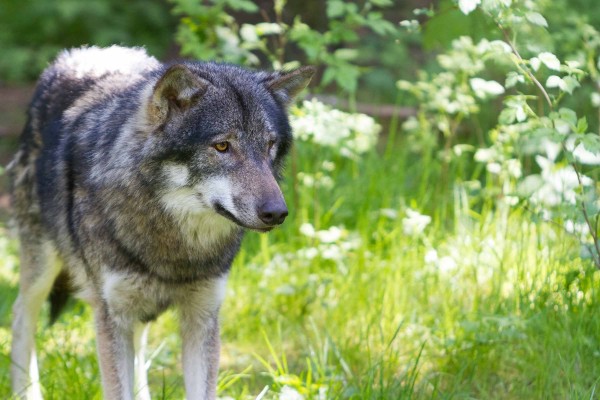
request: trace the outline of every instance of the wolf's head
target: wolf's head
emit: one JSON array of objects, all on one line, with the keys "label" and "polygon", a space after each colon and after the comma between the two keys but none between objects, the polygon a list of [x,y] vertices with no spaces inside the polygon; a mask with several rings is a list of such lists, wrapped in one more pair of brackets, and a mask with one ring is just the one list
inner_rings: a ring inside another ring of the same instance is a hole
[{"label": "wolf's head", "polygon": [[308,85],[314,71],[312,67],[303,67],[287,73],[253,72],[230,65],[205,63],[184,63],[170,66],[162,72],[153,88],[145,116],[153,137],[149,143],[158,175],[154,180],[157,184],[163,206],[170,212],[177,215],[216,213],[240,226],[259,231],[267,231],[283,222],[289,212],[277,182],[284,157],[289,150],[292,138],[286,108],[295,96]]}]

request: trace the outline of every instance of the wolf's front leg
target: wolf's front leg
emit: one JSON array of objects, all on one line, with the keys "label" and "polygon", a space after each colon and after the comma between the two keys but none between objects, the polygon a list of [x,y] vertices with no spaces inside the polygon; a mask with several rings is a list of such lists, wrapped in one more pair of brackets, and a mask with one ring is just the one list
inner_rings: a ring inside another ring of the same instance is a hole
[{"label": "wolf's front leg", "polygon": [[218,370],[220,346],[218,314],[224,295],[227,276],[218,278],[200,283],[180,305],[182,344],[182,359],[187,400],[210,400],[215,399]]},{"label": "wolf's front leg", "polygon": [[49,293],[60,270],[55,258],[55,251],[49,242],[44,242],[34,234],[28,231],[26,227],[21,227],[21,263],[20,286],[19,294],[13,308],[14,314],[12,326],[11,373],[13,390],[16,397],[29,400],[41,400],[42,398],[35,347],[35,336],[38,317],[43,304]]},{"label": "wolf's front leg", "polygon": [[103,394],[105,399],[116,400],[133,400],[134,396],[134,324],[115,319],[108,311],[106,304],[96,306],[95,317],[97,336],[97,347],[102,378]]}]

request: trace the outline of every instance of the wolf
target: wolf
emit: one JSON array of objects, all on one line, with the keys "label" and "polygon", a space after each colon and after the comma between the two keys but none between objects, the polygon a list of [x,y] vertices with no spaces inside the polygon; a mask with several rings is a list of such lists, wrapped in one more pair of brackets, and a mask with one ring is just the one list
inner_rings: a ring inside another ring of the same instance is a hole
[{"label": "wolf", "polygon": [[308,84],[315,70],[309,66],[278,72],[253,71],[232,65],[208,62],[185,61],[162,64],[141,49],[114,46],[106,48],[90,47],[63,51],[42,74],[35,91],[17,153],[9,168],[12,200],[20,244],[21,271],[19,293],[13,308],[11,363],[11,379],[14,393],[21,398],[38,399],[42,398],[34,343],[37,317],[46,298],[50,298],[50,319],[55,320],[69,293],[77,294],[93,307],[104,399],[150,399],[144,368],[144,345],[148,324],[169,308],[177,309],[181,326],[183,378],[187,399],[215,399],[220,344],[218,316],[230,267],[246,230],[266,232],[281,224],[289,213],[278,182],[292,139],[286,108]]}]

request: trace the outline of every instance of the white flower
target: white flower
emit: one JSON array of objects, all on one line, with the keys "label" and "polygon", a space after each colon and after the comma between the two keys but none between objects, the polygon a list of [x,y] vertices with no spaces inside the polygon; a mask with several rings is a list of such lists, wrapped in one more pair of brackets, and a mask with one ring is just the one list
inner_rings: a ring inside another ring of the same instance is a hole
[{"label": "white flower", "polygon": [[398,215],[398,214],[397,210],[389,208],[384,208],[379,210],[381,215],[387,217],[385,218],[393,219],[397,219]]},{"label": "white flower", "polygon": [[581,235],[579,236],[584,236],[588,234],[589,234],[589,227],[584,223],[578,223],[571,221],[573,220],[568,220],[564,223],[564,227],[566,231],[573,234],[574,233]]},{"label": "white flower", "polygon": [[438,267],[441,273],[447,273],[451,272],[456,269],[457,265],[456,261],[451,257],[449,256],[443,256],[438,262]]},{"label": "white flower", "polygon": [[331,171],[335,170],[335,163],[330,161],[326,161],[328,160],[324,161],[323,160],[322,167],[323,170],[331,172]]},{"label": "white flower", "polygon": [[473,78],[469,81],[471,86],[477,97],[485,99],[486,98],[496,96],[504,93],[504,87],[497,82],[492,80],[488,81],[480,78]]},{"label": "white flower", "polygon": [[[548,206],[555,206],[563,203],[576,204],[576,194],[575,189],[579,187],[579,179],[575,170],[569,165],[562,167],[557,167],[553,161],[538,155],[536,161],[541,169],[541,176],[543,183],[531,196],[531,200],[536,203]],[[582,186],[590,186],[593,182],[588,176],[580,175]]]},{"label": "white flower", "polygon": [[506,168],[510,176],[511,176],[518,179],[522,176],[522,170],[520,161],[517,159],[510,159],[506,161]]},{"label": "white flower", "polygon": [[566,85],[564,81],[564,80],[560,78],[561,77],[554,75],[550,75],[552,76],[549,76],[546,82],[546,87],[549,88],[553,88],[557,87],[565,91]]},{"label": "white flower", "polygon": [[340,246],[336,245],[322,245],[324,246],[321,250],[321,256],[323,259],[332,260],[341,260],[344,258],[344,254],[341,249]]},{"label": "white flower", "polygon": [[312,237],[311,238],[315,236],[315,230],[312,224],[308,223],[303,223],[300,227],[300,233],[308,237]]},{"label": "white flower", "polygon": [[313,247],[308,247],[310,248],[306,248],[298,250],[297,254],[300,258],[304,258],[308,260],[311,260],[318,256],[319,252],[317,248]]},{"label": "white flower", "polygon": [[527,115],[524,107],[522,106],[520,106],[516,108],[516,119],[518,122],[522,122],[526,120],[527,119]]},{"label": "white flower", "polygon": [[302,107],[293,111],[290,120],[296,138],[303,141],[310,141],[319,145],[338,149],[340,154],[347,157],[353,157],[369,150],[375,145],[381,126],[372,118],[364,114],[348,113],[333,109],[314,99],[310,101],[304,101]]},{"label": "white flower", "polygon": [[287,386],[283,386],[279,395],[279,400],[304,400],[304,396],[301,394],[295,389],[291,387],[286,385]]},{"label": "white flower", "polygon": [[588,151],[581,143],[572,151],[574,157],[579,163],[589,165],[600,165],[600,154]]},{"label": "white flower", "polygon": [[342,236],[343,230],[335,226],[334,226],[326,230],[321,230],[317,232],[316,233],[316,237],[323,243],[332,243],[338,241]]},{"label": "white flower", "polygon": [[475,161],[482,162],[486,162],[484,163],[490,162],[496,160],[497,156],[497,152],[496,149],[492,148],[481,148],[476,151],[476,152],[474,156]]},{"label": "white flower", "polygon": [[596,107],[600,107],[600,93],[594,92],[591,95],[591,101],[593,106]]},{"label": "white flower", "polygon": [[467,15],[476,9],[477,5],[481,4],[481,0],[459,0],[458,3],[459,9],[466,15]]},{"label": "white flower", "polygon": [[303,183],[301,184],[307,187],[311,188],[315,186],[315,179],[313,175],[307,173],[301,172],[300,171],[297,175],[299,181]]},{"label": "white flower", "polygon": [[334,180],[331,177],[327,176],[321,176],[317,182],[317,186],[320,187],[327,189],[329,189],[333,188],[334,184]]},{"label": "white flower", "polygon": [[586,149],[582,143],[580,143],[575,147],[575,138],[571,137],[566,140],[565,144],[565,148],[572,153],[577,162],[588,165],[600,165],[600,154],[592,152]]},{"label": "white flower", "polygon": [[538,70],[541,65],[541,60],[537,57],[532,57],[534,58],[530,59],[530,64],[532,68],[534,71],[538,71]]},{"label": "white flower", "polygon": [[546,65],[549,69],[556,70],[560,70],[560,62],[558,58],[553,54],[548,52],[543,52],[538,55],[539,60]]},{"label": "white flower", "polygon": [[436,264],[438,261],[438,254],[436,250],[435,249],[431,249],[427,251],[425,255],[424,260],[426,264]]},{"label": "white flower", "polygon": [[412,236],[417,235],[422,233],[426,227],[431,221],[431,216],[423,215],[416,211],[409,208],[406,211],[406,217],[402,219],[403,230],[404,234]]},{"label": "white flower", "polygon": [[490,173],[496,175],[500,174],[500,173],[502,169],[501,165],[498,163],[494,162],[486,165],[486,170]]},{"label": "white flower", "polygon": [[546,139],[545,138],[542,144],[547,158],[547,159],[552,161],[556,160],[557,156],[561,152],[562,146],[559,144]]}]

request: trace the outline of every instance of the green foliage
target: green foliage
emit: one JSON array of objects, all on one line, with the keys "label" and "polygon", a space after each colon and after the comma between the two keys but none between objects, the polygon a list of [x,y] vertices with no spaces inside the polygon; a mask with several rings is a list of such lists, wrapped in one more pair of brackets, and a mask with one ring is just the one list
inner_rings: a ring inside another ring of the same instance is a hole
[{"label": "green foliage", "polygon": [[291,22],[284,19],[286,0],[274,1],[273,10],[260,10],[265,18],[272,14],[273,18],[263,22],[253,24],[247,23],[240,25],[232,15],[233,10],[253,14],[259,11],[254,3],[244,0],[213,0],[206,2],[183,0],[170,0],[175,4],[173,12],[181,17],[176,40],[182,47],[182,54],[205,60],[219,60],[253,66],[257,66],[264,60],[272,67],[277,69],[297,66],[299,61],[323,67],[323,77],[321,82],[323,86],[333,83],[344,92],[352,94],[356,92],[358,80],[363,70],[359,57],[361,47],[366,47],[360,31],[368,30],[378,37],[393,38],[398,32],[397,27],[385,18],[380,9],[394,5],[390,0],[367,0],[360,5],[355,2],[336,0],[327,0],[325,10],[327,21],[326,31],[322,32],[304,23],[301,16],[295,16]]},{"label": "green foliage", "polygon": [[174,21],[170,18],[166,4],[160,0],[137,0],[124,2],[116,0],[92,0],[83,2],[70,0],[41,1],[37,0],[3,0],[0,10],[0,43],[2,43],[2,56],[0,60],[0,82],[21,82],[35,80],[41,71],[60,49],[85,45],[103,45],[120,44],[134,46],[145,46],[153,54],[160,56],[165,53],[170,41]]},{"label": "green foliage", "polygon": [[[450,49],[436,57],[441,70],[432,74],[422,73],[417,82],[399,81],[398,88],[409,92],[420,101],[418,116],[407,121],[405,128],[415,139],[418,151],[429,152],[438,150],[437,137],[442,136],[445,144],[441,156],[451,160],[457,152],[451,149],[461,138],[461,133],[472,131],[486,132],[490,147],[477,149],[474,160],[486,164],[487,185],[481,192],[482,200],[488,199],[507,206],[524,205],[530,211],[563,226],[581,240],[582,254],[590,256],[595,264],[600,268],[600,244],[598,240],[598,170],[595,166],[600,164],[600,152],[597,115],[587,119],[590,110],[599,107],[597,89],[600,85],[600,77],[596,63],[600,52],[600,33],[586,23],[585,17],[565,9],[563,2],[520,2],[508,0],[458,0],[453,11],[448,3],[427,23],[426,32],[433,30],[429,25],[438,19],[459,18],[463,13],[465,21],[476,15],[495,27],[489,30],[487,37],[479,38],[482,31],[456,38],[451,42]],[[503,105],[496,118],[477,118],[483,108],[495,107],[488,100],[500,97]],[[557,8],[566,13],[559,18],[554,13]]]}]

